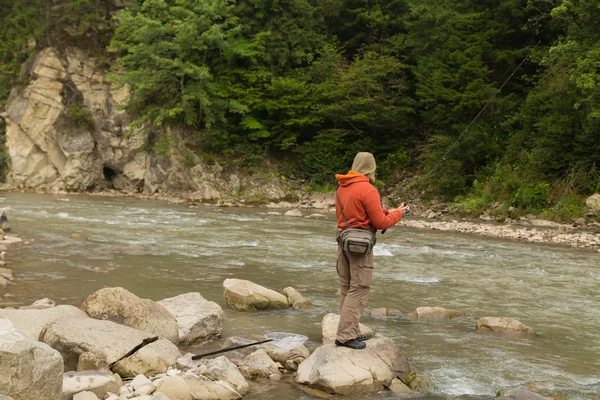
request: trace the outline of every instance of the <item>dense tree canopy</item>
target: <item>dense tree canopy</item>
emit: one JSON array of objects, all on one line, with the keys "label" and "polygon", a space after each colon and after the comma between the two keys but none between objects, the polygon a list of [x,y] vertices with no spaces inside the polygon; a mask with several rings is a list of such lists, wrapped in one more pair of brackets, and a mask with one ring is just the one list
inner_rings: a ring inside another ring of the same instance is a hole
[{"label": "dense tree canopy", "polygon": [[114,81],[132,87],[128,107],[137,124],[149,127],[178,126],[196,136],[200,151],[220,157],[241,157],[256,163],[269,156],[284,161],[316,184],[330,183],[333,173],[346,170],[356,150],[372,150],[380,162],[380,176],[390,184],[398,180],[407,165],[427,173],[538,42],[535,50],[448,155],[426,186],[429,195],[480,205],[496,201],[534,211],[551,203],[560,207],[578,202],[579,196],[599,189],[597,167],[600,162],[600,2],[584,0],[149,0],[125,2],[128,7],[117,13],[111,0],[2,0],[0,7],[0,103],[7,96],[23,62],[40,48],[70,44],[64,31],[87,38],[86,47],[111,60]]}]

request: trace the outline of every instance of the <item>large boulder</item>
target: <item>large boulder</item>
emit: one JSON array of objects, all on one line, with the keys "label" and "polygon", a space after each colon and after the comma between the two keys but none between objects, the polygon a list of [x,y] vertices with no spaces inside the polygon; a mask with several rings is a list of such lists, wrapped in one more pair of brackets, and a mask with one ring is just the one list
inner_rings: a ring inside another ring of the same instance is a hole
[{"label": "large boulder", "polygon": [[0,309],[0,318],[4,318],[10,320],[16,328],[30,337],[35,340],[39,340],[40,334],[46,325],[59,319],[67,317],[74,318],[83,318],[87,319],[88,317],[83,311],[76,307],[69,305],[60,305],[52,308],[42,309],[26,309],[12,310]]},{"label": "large boulder", "polygon": [[586,199],[586,206],[591,209],[591,210],[596,211],[600,210],[600,194],[596,193]]},{"label": "large boulder", "polygon": [[90,318],[71,318],[56,321],[47,325],[40,335],[40,341],[44,342],[60,352],[64,360],[65,371],[80,371],[98,369],[98,366],[110,367],[124,358],[134,353],[140,348],[157,340],[157,336],[147,332],[138,330],[109,321],[98,320]]},{"label": "large boulder", "polygon": [[482,331],[488,331],[510,335],[534,335],[534,330],[519,321],[515,319],[502,317],[485,317],[477,320],[477,330]]},{"label": "large boulder", "polygon": [[226,279],[223,284],[225,289],[224,296],[228,305],[239,311],[255,311],[269,309],[285,309],[291,307],[287,297],[281,294],[246,280],[234,279]]},{"label": "large boulder", "polygon": [[167,339],[176,344],[179,338],[177,321],[173,316],[164,306],[152,301],[148,299],[142,299],[123,288],[119,287],[114,288],[104,288],[97,291],[88,297],[81,307],[90,317],[103,320],[107,320],[115,322],[140,330],[152,333]]},{"label": "large boulder", "polygon": [[438,307],[419,307],[414,312],[409,315],[409,318],[416,319],[416,320],[430,323],[434,323],[447,321],[452,319],[464,317],[466,313],[456,310],[449,309]]},{"label": "large boulder", "polygon": [[380,391],[390,386],[396,377],[404,382],[409,372],[409,366],[406,358],[391,339],[384,337],[376,337],[369,340],[365,349],[361,350],[355,350],[344,347],[338,347],[333,344],[327,344],[318,348],[299,366],[295,382],[327,391],[333,394],[350,394],[373,393]]},{"label": "large boulder", "polygon": [[223,328],[223,310],[217,303],[207,300],[199,293],[195,292],[181,295],[159,301],[158,303],[166,308],[176,319],[179,329],[179,343],[182,345],[188,345],[199,339],[205,339],[220,336]]},{"label": "large boulder", "polygon": [[7,396],[11,397],[15,400],[55,400],[60,399],[62,389],[63,363],[59,352],[42,343],[38,342],[16,329],[10,321],[5,319],[0,319],[0,391]]},{"label": "large boulder", "polygon": [[168,367],[175,364],[177,360],[181,355],[177,346],[165,339],[161,339],[146,345],[127,357],[117,362],[111,370],[117,373],[124,378],[134,377],[138,375],[154,376],[167,371]]},{"label": "large boulder", "polygon": [[119,393],[120,387],[118,382],[112,375],[98,371],[80,372],[71,371],[64,374],[63,377],[63,387],[61,400],[72,400],[75,394],[86,391],[91,392],[101,398],[105,398],[105,396],[108,392],[115,393]]},{"label": "large boulder", "polygon": [[[323,342],[328,343],[333,342],[336,338],[337,334],[337,330],[340,318],[340,316],[334,313],[330,313],[325,315],[322,321],[322,330]],[[359,322],[359,327],[362,334],[369,334],[374,335],[375,333],[372,329],[360,323]]]}]

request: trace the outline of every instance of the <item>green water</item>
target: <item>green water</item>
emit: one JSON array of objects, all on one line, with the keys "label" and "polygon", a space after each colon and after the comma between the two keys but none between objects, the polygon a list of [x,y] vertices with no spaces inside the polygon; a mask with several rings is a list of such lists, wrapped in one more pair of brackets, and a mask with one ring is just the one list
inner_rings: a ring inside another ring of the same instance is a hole
[{"label": "green water", "polygon": [[[6,258],[18,281],[7,289],[11,296],[0,300],[3,306],[22,306],[47,296],[60,303],[79,305],[89,294],[102,287],[122,286],[141,297],[157,300],[196,290],[225,309],[224,337],[235,335],[257,338],[266,331],[286,331],[308,335],[314,348],[320,340],[320,322],[325,314],[338,311],[334,217],[320,221],[259,214],[269,210],[195,207],[123,198],[37,195],[7,193],[0,195],[0,204],[8,215],[13,231],[32,244],[11,247]],[[365,316],[361,321],[394,340],[406,354],[413,370],[427,378],[432,393],[425,398],[490,398],[500,389],[528,382],[544,382],[560,399],[600,399],[600,254],[593,251],[513,242],[396,227],[379,237],[369,308],[386,307],[409,312],[420,306],[437,306],[461,310],[469,315],[468,319],[436,325],[404,320],[379,321]],[[243,314],[228,309],[223,298],[222,280],[232,277],[246,279],[276,290],[293,285],[315,305],[314,309]],[[525,340],[475,332],[476,319],[486,316],[514,317],[536,330],[537,336]],[[309,398],[286,382],[254,385],[248,399]],[[189,349],[198,352],[219,347],[222,340]],[[88,237],[88,242],[69,239],[74,232]],[[389,393],[380,393],[376,398],[392,397]]]}]

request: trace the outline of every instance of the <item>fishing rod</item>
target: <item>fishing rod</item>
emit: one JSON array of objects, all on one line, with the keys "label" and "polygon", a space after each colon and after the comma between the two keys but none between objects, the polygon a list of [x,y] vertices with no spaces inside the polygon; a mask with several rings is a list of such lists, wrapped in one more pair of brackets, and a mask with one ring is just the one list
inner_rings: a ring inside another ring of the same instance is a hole
[{"label": "fishing rod", "polygon": [[[512,72],[500,87],[489,99],[476,116],[471,121],[458,137],[452,144],[436,164],[422,180],[420,184],[414,189],[406,202],[402,202],[402,206],[410,204],[419,190],[430,176],[433,174],[446,158],[446,157],[454,147],[462,138],[479,118],[504,87],[512,78],[514,75],[535,50],[542,41],[538,41],[528,54]],[[410,214],[410,209],[408,209],[406,215]],[[383,230],[382,235],[383,233],[387,230]]]}]

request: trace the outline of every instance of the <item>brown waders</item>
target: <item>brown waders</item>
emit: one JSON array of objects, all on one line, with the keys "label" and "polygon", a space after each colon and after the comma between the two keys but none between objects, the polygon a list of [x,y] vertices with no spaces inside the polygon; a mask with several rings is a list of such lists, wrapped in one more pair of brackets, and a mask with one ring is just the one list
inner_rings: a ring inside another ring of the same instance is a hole
[{"label": "brown waders", "polygon": [[373,252],[367,255],[359,255],[349,254],[344,252],[341,245],[338,246],[337,270],[340,282],[341,289],[340,318],[336,338],[339,342],[344,343],[351,339],[355,339],[360,335],[359,320],[367,304],[374,265],[373,260]]}]

